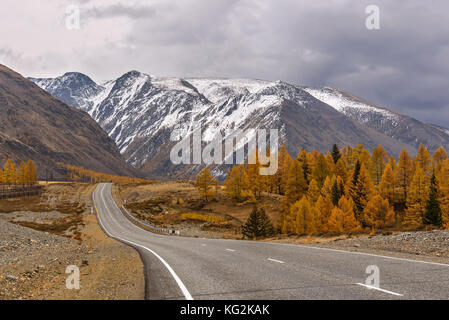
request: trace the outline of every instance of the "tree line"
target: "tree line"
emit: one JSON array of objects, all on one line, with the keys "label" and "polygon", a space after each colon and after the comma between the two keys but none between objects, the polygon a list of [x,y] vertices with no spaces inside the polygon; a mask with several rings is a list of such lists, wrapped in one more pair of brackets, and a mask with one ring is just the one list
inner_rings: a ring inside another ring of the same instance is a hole
[{"label": "tree line", "polygon": [[0,166],[0,184],[9,186],[9,187],[21,185],[21,186],[28,185],[32,185],[38,182],[36,166],[30,158],[27,162],[23,161],[22,160],[17,168],[16,165],[9,157],[3,166],[3,170]]},{"label": "tree line", "polygon": [[149,180],[130,177],[124,176],[119,176],[103,173],[102,173],[76,166],[62,163],[58,164],[62,166],[67,170],[67,175],[66,179],[69,181],[80,182],[96,183],[105,182],[110,182],[118,184],[148,183]]},{"label": "tree line", "polygon": [[[389,156],[382,145],[377,146],[371,154],[362,144],[355,147],[346,146],[341,149],[335,144],[331,150],[325,154],[315,151],[309,152],[302,148],[296,158],[291,157],[283,145],[278,152],[278,171],[273,175],[259,175],[260,164],[256,152],[256,164],[235,165],[228,174],[225,184],[228,195],[236,201],[250,200],[257,202],[263,193],[275,193],[283,196],[279,212],[279,231],[285,234],[309,234],[331,232],[352,232],[390,228],[403,229],[418,229],[428,225],[449,229],[449,160],[446,152],[441,146],[431,154],[422,144],[413,160],[404,147],[397,160],[391,155]],[[203,171],[200,175],[203,195],[213,189],[214,180],[206,177],[211,174]],[[210,188],[204,187],[204,181],[210,182]]]}]

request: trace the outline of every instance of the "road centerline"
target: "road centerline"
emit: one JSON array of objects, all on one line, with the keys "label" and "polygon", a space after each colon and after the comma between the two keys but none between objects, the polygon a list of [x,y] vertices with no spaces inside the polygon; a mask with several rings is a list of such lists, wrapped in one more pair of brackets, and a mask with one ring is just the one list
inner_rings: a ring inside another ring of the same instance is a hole
[{"label": "road centerline", "polygon": [[280,260],[269,258],[266,259],[273,262],[281,263],[279,264],[284,264],[285,262]]},{"label": "road centerline", "polygon": [[364,287],[369,289],[370,290],[375,290],[379,291],[393,295],[398,296],[403,296],[403,294],[402,294],[387,290],[373,286],[368,285],[360,283],[356,283],[356,284]]}]

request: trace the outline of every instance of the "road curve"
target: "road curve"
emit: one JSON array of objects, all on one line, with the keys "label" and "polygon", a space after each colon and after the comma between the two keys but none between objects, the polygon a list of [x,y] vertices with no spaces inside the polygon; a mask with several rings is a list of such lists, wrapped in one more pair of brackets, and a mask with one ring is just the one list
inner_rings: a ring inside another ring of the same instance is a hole
[{"label": "road curve", "polygon": [[[124,217],[111,195],[111,184],[99,184],[95,190],[93,197],[100,225],[108,235],[133,247],[139,252],[144,264],[147,299],[334,299],[449,299],[449,265],[442,264],[307,246],[236,240],[205,239],[163,235],[155,234],[139,228]],[[367,266],[378,266],[380,273],[380,285],[374,288],[366,285]]]}]

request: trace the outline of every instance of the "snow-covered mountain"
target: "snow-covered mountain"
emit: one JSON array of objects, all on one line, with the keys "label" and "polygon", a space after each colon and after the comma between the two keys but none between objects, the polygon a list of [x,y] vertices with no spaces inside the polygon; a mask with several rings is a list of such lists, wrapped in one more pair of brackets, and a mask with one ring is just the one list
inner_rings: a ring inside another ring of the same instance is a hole
[{"label": "snow-covered mountain", "polygon": [[[183,79],[151,76],[134,70],[116,79],[99,85],[81,73],[69,73],[54,79],[29,79],[62,100],[89,113],[116,142],[120,150],[129,163],[153,176],[188,177],[196,174],[202,166],[174,166],[169,159],[170,151],[175,142],[170,141],[170,135],[174,129],[180,129],[183,137],[194,130],[199,122],[203,129],[203,141],[207,142],[212,140],[216,132],[224,134],[226,129],[280,129],[280,143],[284,143],[291,154],[297,154],[301,147],[326,152],[335,143],[341,146],[362,144],[371,149],[380,143],[396,156],[404,145],[413,153],[421,142],[432,150],[441,145],[449,148],[449,134],[442,129],[377,106],[345,92],[329,88],[300,87],[279,81],[274,82],[258,80],[234,79]],[[213,168],[216,175],[224,175],[227,168],[221,166]]]}]

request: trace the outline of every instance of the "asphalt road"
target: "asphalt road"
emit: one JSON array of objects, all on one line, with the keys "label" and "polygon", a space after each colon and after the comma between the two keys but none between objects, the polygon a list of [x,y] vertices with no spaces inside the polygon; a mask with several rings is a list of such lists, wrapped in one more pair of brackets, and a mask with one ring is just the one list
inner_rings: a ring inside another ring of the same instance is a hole
[{"label": "asphalt road", "polygon": [[[137,249],[144,263],[146,283],[146,298],[151,299],[336,299],[449,299],[449,265],[428,262],[306,246],[236,240],[224,240],[193,238],[155,234],[139,228],[124,217],[111,195],[111,184],[100,184],[93,194],[100,225],[108,235]],[[367,266],[377,266],[379,270],[379,287],[366,287]]]}]

